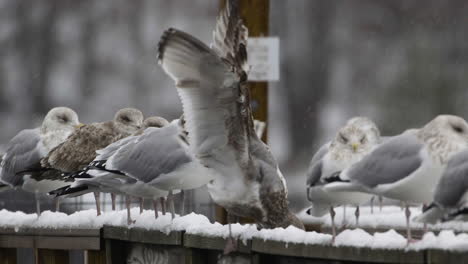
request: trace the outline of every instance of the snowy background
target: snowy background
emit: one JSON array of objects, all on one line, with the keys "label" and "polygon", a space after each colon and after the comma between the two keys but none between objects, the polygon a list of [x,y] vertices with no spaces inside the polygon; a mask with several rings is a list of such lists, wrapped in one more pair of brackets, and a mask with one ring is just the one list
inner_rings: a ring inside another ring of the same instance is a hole
[{"label": "snowy background", "polygon": [[[364,115],[375,119],[385,136],[398,133],[407,128],[420,126],[437,114],[444,113],[456,114],[467,118],[468,48],[468,2],[463,0],[440,1],[436,0],[394,1],[379,0],[331,1],[309,0],[270,0],[270,34],[280,38],[280,81],[270,84],[270,99],[269,142],[288,181],[292,206],[297,209],[305,207],[304,173],[310,158],[320,145],[333,136],[333,132],[349,118],[356,115]],[[220,1],[206,0],[135,0],[131,1],[117,0],[38,0],[0,0],[0,117],[2,121],[0,132],[0,142],[6,142],[21,129],[37,126],[48,109],[62,104],[76,110],[84,123],[111,119],[117,109],[128,106],[138,107],[147,115],[160,115],[169,119],[176,118],[181,114],[181,107],[172,82],[156,63],[156,45],[163,30],[171,26],[189,32],[209,43]],[[34,211],[29,195],[9,192],[0,197],[4,208]],[[209,202],[203,191],[197,191],[195,200]],[[82,206],[74,204],[67,207],[70,212]],[[79,199],[83,204],[88,199]]]}]

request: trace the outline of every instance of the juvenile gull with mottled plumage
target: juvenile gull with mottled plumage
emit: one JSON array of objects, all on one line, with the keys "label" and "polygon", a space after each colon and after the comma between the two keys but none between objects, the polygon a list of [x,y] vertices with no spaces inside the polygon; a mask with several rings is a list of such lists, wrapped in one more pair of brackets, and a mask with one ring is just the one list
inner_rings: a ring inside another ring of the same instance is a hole
[{"label": "juvenile gull with mottled plumage", "polygon": [[417,130],[413,129],[402,134],[391,138],[379,146],[362,160],[343,172],[340,176],[340,180],[349,182],[336,182],[325,187],[327,191],[360,191],[372,193],[407,202],[406,210],[408,241],[412,240],[409,225],[410,213],[408,203],[431,203],[435,187],[440,179],[449,159],[454,155],[468,146],[468,125],[464,119],[456,116],[446,115],[440,115],[427,124],[422,128]]},{"label": "juvenile gull with mottled plumage", "polygon": [[[97,156],[96,151],[103,148],[116,141],[131,135],[136,132],[141,128],[143,121],[143,114],[139,110],[131,108],[125,108],[118,111],[115,115],[113,120],[108,122],[87,124],[74,131],[67,140],[51,150],[47,156],[42,159],[41,163],[44,168],[52,168],[66,173],[80,170],[85,168]],[[100,214],[99,201],[99,193],[95,193],[98,215]]]},{"label": "juvenile gull with mottled plumage", "polygon": [[33,129],[26,129],[21,131],[8,143],[6,152],[2,158],[0,176],[0,181],[12,188],[21,188],[26,191],[31,192],[36,194],[36,208],[38,215],[40,214],[39,193],[45,193],[68,184],[47,171],[43,171],[40,162],[47,153],[67,139],[74,129],[80,126],[77,115],[72,109],[65,107],[57,107],[50,110],[45,117],[41,127]]},{"label": "juvenile gull with mottled plumage", "polygon": [[176,29],[165,30],[158,46],[158,60],[163,69],[175,82],[183,107],[191,150],[204,166],[214,169],[219,175],[208,186],[209,193],[215,202],[225,208],[230,213],[238,216],[251,218],[261,227],[267,228],[284,227],[291,225],[304,228],[299,219],[288,210],[287,189],[284,178],[279,170],[278,165],[267,145],[258,138],[254,130],[247,79],[248,72],[246,44],[247,40],[247,29],[240,19],[238,1],[228,1],[217,21],[211,48],[192,36]]}]

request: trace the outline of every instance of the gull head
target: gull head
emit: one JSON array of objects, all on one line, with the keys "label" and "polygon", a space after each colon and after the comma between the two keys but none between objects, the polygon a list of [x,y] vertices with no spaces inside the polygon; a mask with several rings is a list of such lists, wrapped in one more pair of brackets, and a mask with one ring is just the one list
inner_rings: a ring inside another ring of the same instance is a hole
[{"label": "gull head", "polygon": [[377,127],[370,119],[364,118],[353,118],[343,127],[339,130],[334,139],[332,143],[331,147],[337,149],[338,151],[352,153],[360,153],[364,154],[370,151],[379,143],[380,139],[380,133]]},{"label": "gull head", "polygon": [[419,137],[426,143],[431,151],[432,152],[438,155],[441,162],[445,162],[453,155],[464,149],[468,148],[468,123],[463,118],[452,115],[439,115],[427,124],[418,132]]},{"label": "gull head", "polygon": [[124,108],[120,110],[115,114],[114,121],[116,128],[123,132],[127,133],[132,134],[138,131],[143,125],[143,116],[142,112],[136,109],[132,108]]},{"label": "gull head", "polygon": [[50,132],[63,131],[68,132],[72,132],[76,128],[82,126],[82,125],[79,121],[77,113],[71,109],[67,107],[55,107],[50,110],[45,117],[41,126],[41,133],[46,134]]},{"label": "gull head", "polygon": [[169,124],[169,122],[164,118],[157,116],[151,116],[153,117],[149,117],[144,120],[143,125],[145,128],[149,127],[153,127],[160,128],[165,126]]}]

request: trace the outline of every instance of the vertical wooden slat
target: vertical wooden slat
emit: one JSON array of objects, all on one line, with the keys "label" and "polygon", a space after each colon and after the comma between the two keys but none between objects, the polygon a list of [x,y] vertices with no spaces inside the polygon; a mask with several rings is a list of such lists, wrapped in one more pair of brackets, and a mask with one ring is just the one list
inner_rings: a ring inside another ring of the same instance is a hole
[{"label": "vertical wooden slat", "polygon": [[85,251],[84,262],[86,264],[106,264],[106,251],[104,250],[87,250]]},{"label": "vertical wooden slat", "polygon": [[[249,32],[249,37],[265,37],[269,35],[269,0],[239,0],[241,12],[241,16]],[[268,130],[268,125],[267,121],[268,117],[268,82],[249,82],[251,103],[254,119],[265,122],[266,126],[262,138],[263,142],[267,142]],[[227,224],[227,212],[220,206],[216,205],[216,221],[223,224]],[[221,0],[221,9],[225,6],[226,0]],[[241,222],[252,222],[249,220],[245,219],[241,219]]]},{"label": "vertical wooden slat", "polygon": [[62,250],[42,249],[36,249],[36,263],[39,264],[68,264],[69,262],[69,252],[66,250]]},{"label": "vertical wooden slat", "polygon": [[16,264],[17,262],[17,258],[16,249],[14,248],[0,248],[0,263],[5,264]]}]

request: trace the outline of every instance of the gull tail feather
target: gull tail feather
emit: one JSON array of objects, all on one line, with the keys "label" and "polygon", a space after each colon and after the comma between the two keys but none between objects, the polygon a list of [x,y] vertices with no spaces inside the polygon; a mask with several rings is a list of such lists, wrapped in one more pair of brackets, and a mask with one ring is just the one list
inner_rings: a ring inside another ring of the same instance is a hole
[{"label": "gull tail feather", "polygon": [[358,185],[354,184],[350,182],[332,182],[323,186],[323,190],[331,192],[367,192],[364,188]]},{"label": "gull tail feather", "polygon": [[433,224],[434,224],[440,220],[442,220],[444,216],[447,212],[435,204],[433,202],[432,204],[428,206],[428,207],[424,212],[417,216],[413,218],[413,221],[418,222]]},{"label": "gull tail feather", "polygon": [[56,197],[62,196],[69,197],[74,197],[78,196],[83,195],[90,192],[88,189],[88,186],[84,185],[76,186],[77,187],[72,187],[69,185],[64,187],[63,187],[50,192],[49,191],[49,195],[53,195]]}]

